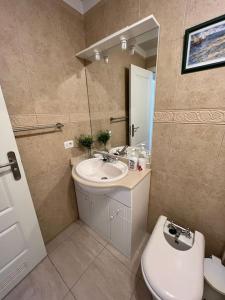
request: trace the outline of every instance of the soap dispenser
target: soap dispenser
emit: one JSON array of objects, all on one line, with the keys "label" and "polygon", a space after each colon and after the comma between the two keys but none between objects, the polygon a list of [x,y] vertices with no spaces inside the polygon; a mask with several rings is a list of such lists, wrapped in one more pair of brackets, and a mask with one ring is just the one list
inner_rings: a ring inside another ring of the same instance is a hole
[{"label": "soap dispenser", "polygon": [[136,150],[137,149],[133,148],[129,157],[128,166],[130,171],[131,170],[135,170],[133,171],[137,170],[138,158],[136,155]]}]

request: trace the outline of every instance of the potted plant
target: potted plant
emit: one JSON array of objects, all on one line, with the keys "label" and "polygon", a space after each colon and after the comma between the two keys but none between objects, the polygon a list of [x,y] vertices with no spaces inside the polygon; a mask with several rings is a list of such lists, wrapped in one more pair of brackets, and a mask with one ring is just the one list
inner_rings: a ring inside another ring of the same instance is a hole
[{"label": "potted plant", "polygon": [[111,136],[109,131],[107,130],[103,131],[99,131],[99,133],[97,135],[97,140],[99,143],[104,145],[104,150],[107,151],[108,151],[106,147],[106,145],[109,140]]},{"label": "potted plant", "polygon": [[91,157],[91,151],[92,145],[94,141],[92,136],[90,135],[80,135],[80,137],[78,139],[78,144],[82,147],[87,149],[88,153],[88,157]]}]

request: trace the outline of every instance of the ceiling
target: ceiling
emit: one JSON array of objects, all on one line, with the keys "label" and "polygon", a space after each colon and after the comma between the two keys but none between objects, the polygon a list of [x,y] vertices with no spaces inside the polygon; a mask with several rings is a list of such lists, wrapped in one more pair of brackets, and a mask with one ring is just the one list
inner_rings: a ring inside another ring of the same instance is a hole
[{"label": "ceiling", "polygon": [[100,0],[62,0],[65,2],[76,10],[82,14],[84,14],[90,9],[97,4]]}]

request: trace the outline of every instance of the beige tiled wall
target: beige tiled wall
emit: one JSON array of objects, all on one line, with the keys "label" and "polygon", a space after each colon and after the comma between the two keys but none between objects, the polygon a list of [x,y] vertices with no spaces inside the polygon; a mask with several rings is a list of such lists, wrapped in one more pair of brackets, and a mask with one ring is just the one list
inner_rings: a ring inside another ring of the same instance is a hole
[{"label": "beige tiled wall", "polygon": [[85,47],[84,25],[83,17],[68,7],[60,0],[0,0],[0,81],[13,126],[21,126],[62,122],[65,126],[62,132],[21,135],[17,137],[17,141],[41,228],[45,241],[52,238],[74,220],[77,216],[77,210],[75,202],[75,196],[69,162],[71,155],[80,156],[81,152],[75,148],[73,151],[64,149],[63,144],[65,140],[72,139],[81,133],[90,133],[90,122],[88,110],[87,91],[83,64],[75,57],[75,53]]},{"label": "beige tiled wall", "polygon": [[146,69],[151,68],[156,66],[157,56],[158,55],[153,55],[155,56],[152,56],[146,59],[146,66],[144,67],[148,68]]},{"label": "beige tiled wall", "polygon": [[163,213],[175,221],[205,233],[207,254],[220,255],[225,243],[225,127],[225,106],[224,97],[225,87],[224,82],[225,68],[221,68],[183,75],[181,75],[181,65],[183,34],[185,29],[225,13],[224,0],[127,0],[102,0],[99,4],[90,10],[85,16],[86,41],[88,45],[148,15],[153,14],[160,24],[160,36],[156,96],[156,120],[154,128],[150,206],[149,207],[149,228],[152,229],[158,216]]},{"label": "beige tiled wall", "polygon": [[[16,137],[27,176],[33,199],[45,241],[53,237],[77,217],[77,212],[69,164],[70,155],[77,156],[82,155],[78,149],[64,150],[63,141],[83,133],[90,133],[90,121],[88,111],[87,90],[83,65],[73,54],[85,47],[85,33],[87,45],[148,15],[154,14],[161,26],[156,97],[156,121],[154,126],[151,193],[149,211],[149,230],[153,227],[158,215],[164,214],[182,224],[205,233],[207,253],[221,254],[225,241],[225,121],[224,82],[225,68],[222,68],[184,75],[180,75],[182,50],[182,39],[185,28],[192,26],[225,13],[224,0],[103,0],[85,15],[85,23],[82,16],[63,4],[61,0],[0,0],[0,81],[12,122],[14,126],[52,123],[60,121],[66,124],[62,132],[31,135]],[[107,126],[108,122],[96,119],[93,123],[93,130]],[[109,98],[109,91],[102,94],[101,99]]]}]

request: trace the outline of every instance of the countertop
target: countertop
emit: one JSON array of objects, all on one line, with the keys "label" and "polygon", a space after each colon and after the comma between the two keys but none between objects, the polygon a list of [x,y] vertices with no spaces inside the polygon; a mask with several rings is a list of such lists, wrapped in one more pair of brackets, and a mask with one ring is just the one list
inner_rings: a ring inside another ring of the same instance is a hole
[{"label": "countertop", "polygon": [[92,187],[99,188],[119,187],[123,187],[128,189],[132,189],[145,177],[149,174],[151,173],[151,169],[147,169],[140,171],[128,171],[127,175],[121,179],[116,181],[105,183],[99,183],[86,180],[80,177],[76,172],[76,165],[83,159],[75,159],[71,158],[72,171],[72,175],[73,179],[81,184]]}]

